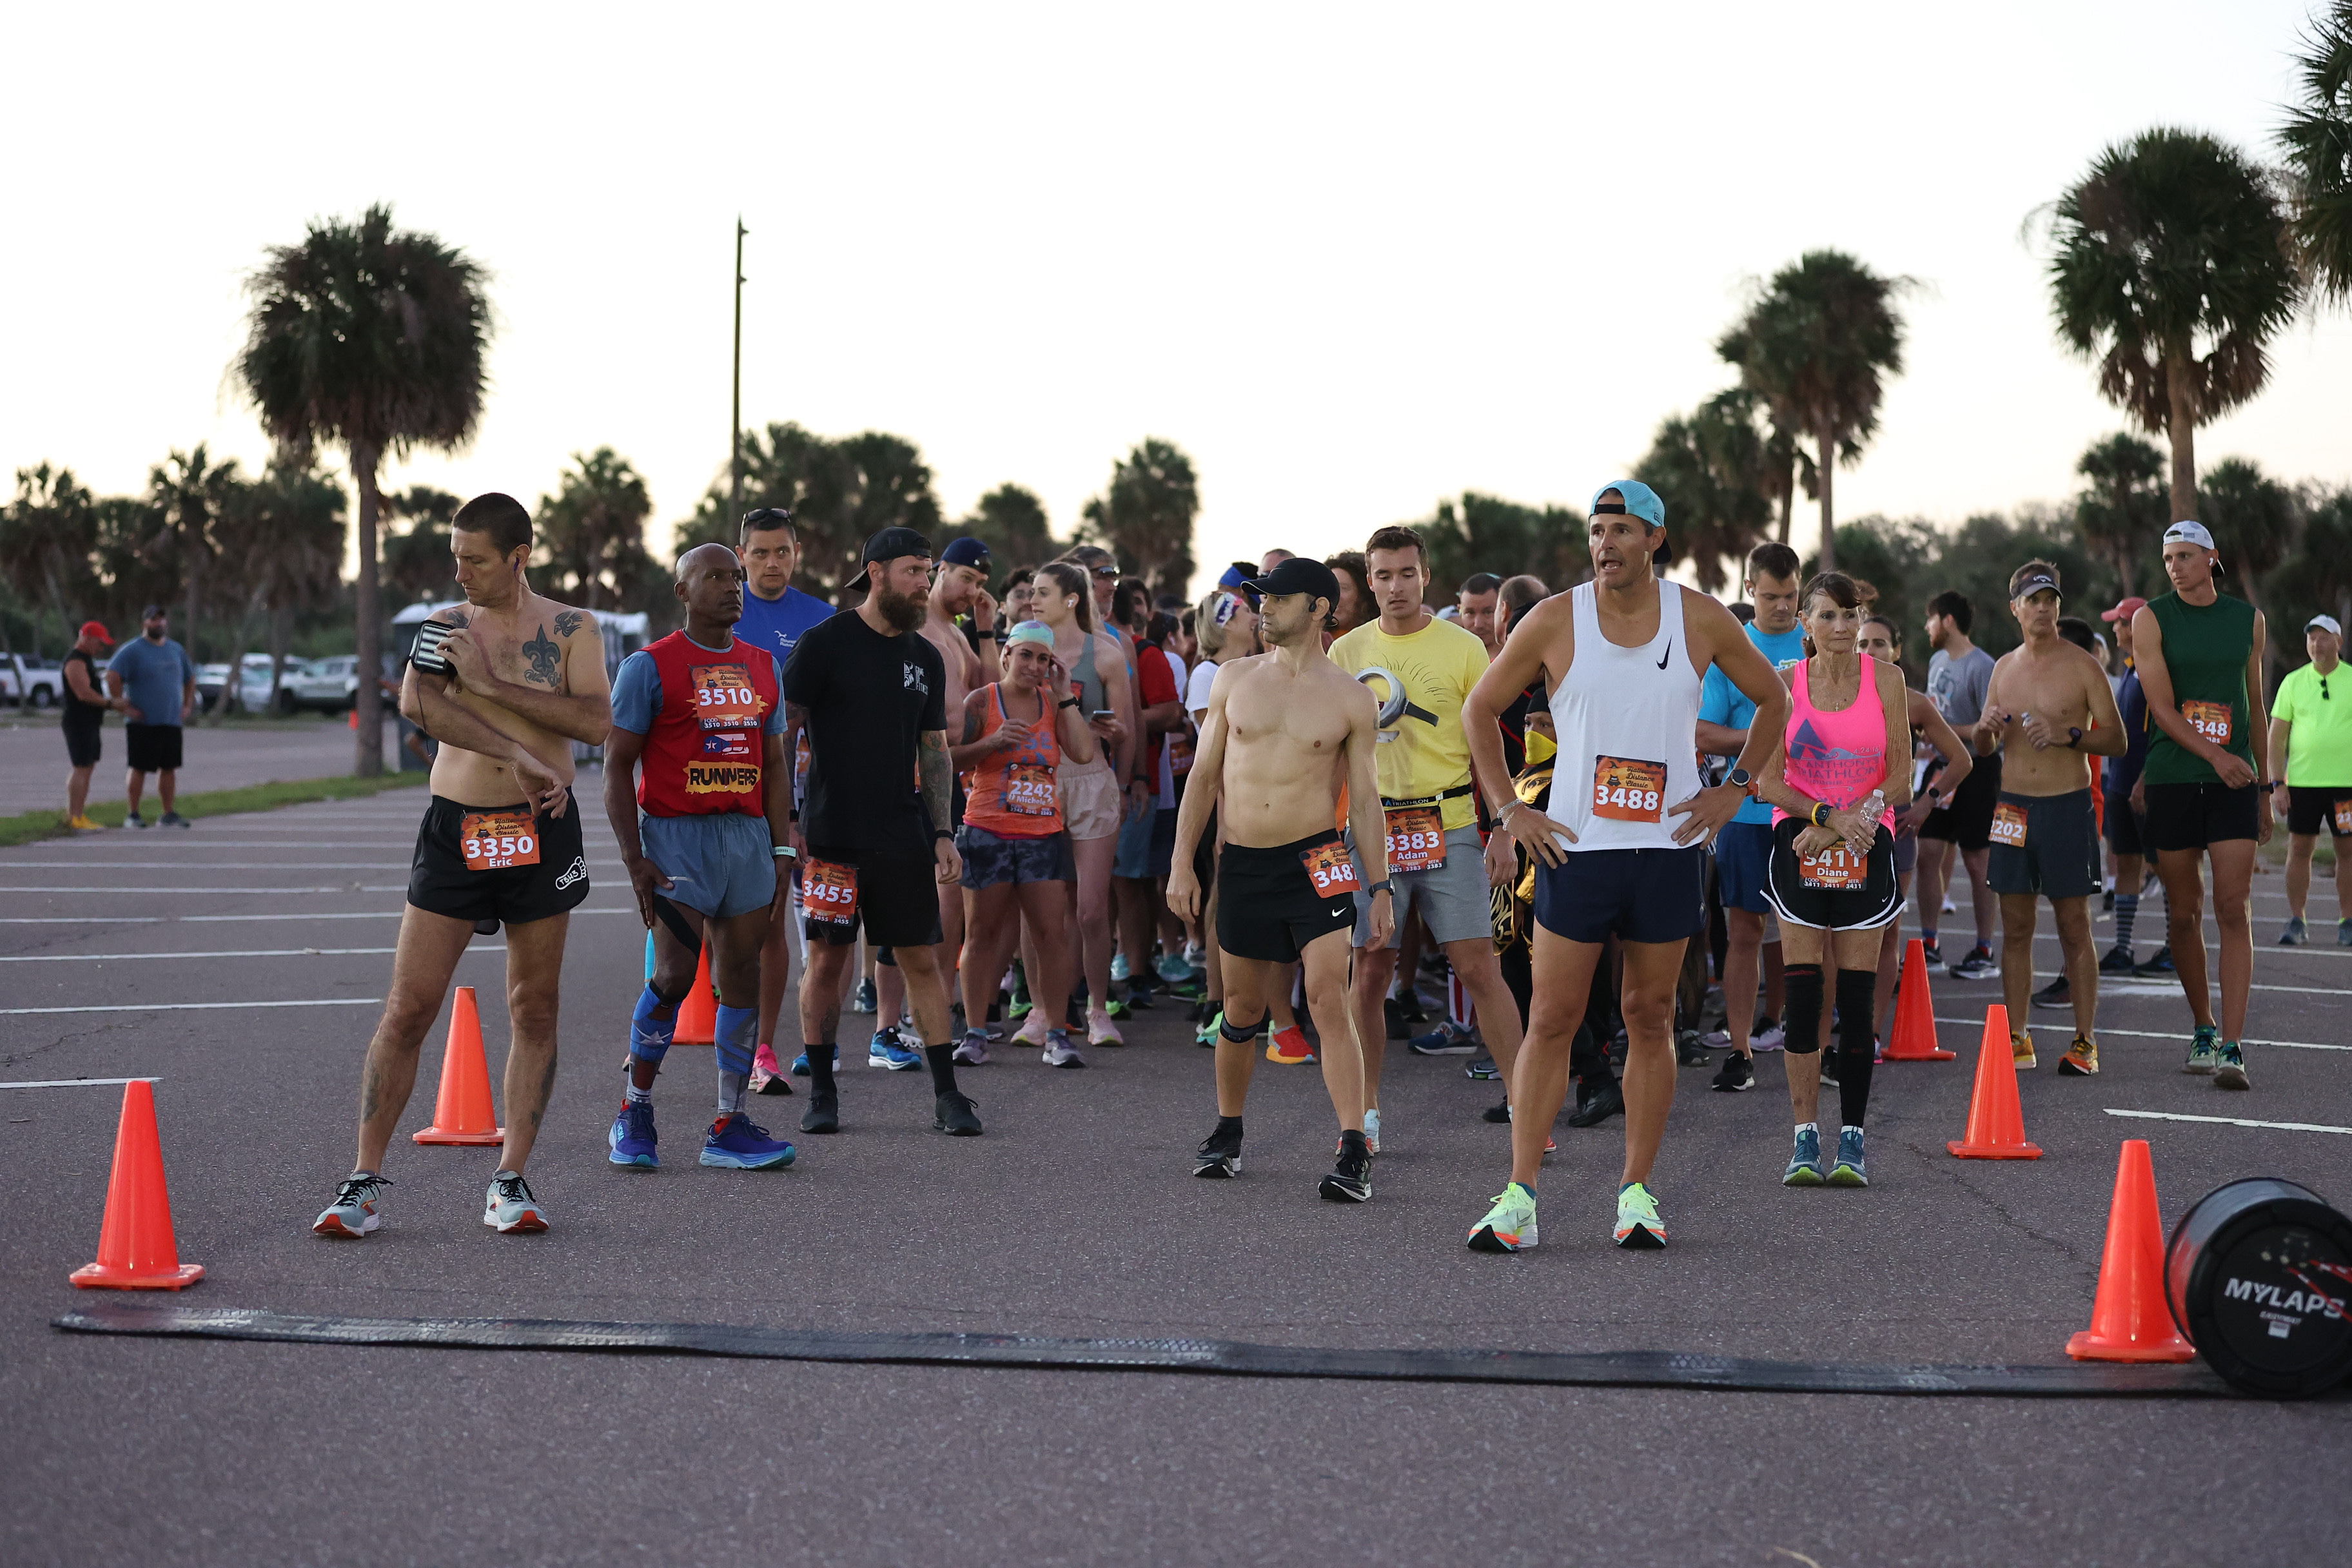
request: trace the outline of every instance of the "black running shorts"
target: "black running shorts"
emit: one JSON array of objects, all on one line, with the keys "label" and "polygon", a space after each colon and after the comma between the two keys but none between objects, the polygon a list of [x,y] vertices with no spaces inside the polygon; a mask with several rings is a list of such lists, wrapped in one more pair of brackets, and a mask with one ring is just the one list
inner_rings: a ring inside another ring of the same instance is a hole
[{"label": "black running shorts", "polygon": [[2000,792],[2000,757],[1997,754],[1974,757],[1971,768],[1947,806],[1931,811],[1918,831],[1918,837],[1953,843],[1966,851],[1987,847],[1995,807]]},{"label": "black running shorts", "polygon": [[[2346,828],[2337,826],[2337,803],[2352,802],[2352,787],[2291,785],[2288,825],[2290,835],[2310,837],[2326,830],[2337,838],[2348,837]],[[2346,820],[2352,821],[2352,811],[2343,814]]]},{"label": "black running shorts", "polygon": [[183,765],[184,728],[175,724],[130,723],[125,725],[127,764],[130,770],[139,772],[155,772],[177,770]]},{"label": "black running shorts", "polygon": [[[477,923],[491,920],[509,926],[525,924],[571,910],[586,898],[590,886],[576,796],[559,817],[541,812],[529,817],[524,832],[494,835],[504,841],[491,847],[478,832],[473,845],[476,859],[521,860],[536,854],[536,863],[476,868],[468,863],[466,820],[494,812],[509,816],[509,826],[530,811],[521,804],[500,807],[470,806],[435,795],[419,827],[406,902],[430,913]],[[520,842],[526,835],[533,841],[527,848]]]},{"label": "black running shorts", "polygon": [[[2086,897],[2102,888],[2097,825],[2092,791],[2088,787],[2055,796],[2030,796],[2003,793],[2000,797],[1988,861],[1987,884],[1995,894],[2038,895],[2054,900]],[[2008,843],[2021,817],[2023,843]]]},{"label": "black running shorts", "polygon": [[1705,890],[1706,847],[1696,844],[1686,847],[1614,848],[1569,852],[1559,867],[1537,866],[1533,910],[1539,926],[1574,942],[1599,943],[1612,934],[1630,942],[1662,943],[1682,941],[1705,930],[1706,919]]},{"label": "black running shorts", "polygon": [[[936,858],[928,847],[829,847],[811,844],[808,854],[811,867],[819,863],[849,868],[856,872],[856,915],[849,922],[808,917],[803,924],[806,939],[840,946],[854,942],[861,927],[871,947],[934,946],[942,941]],[[811,910],[811,870],[803,868],[803,910]]]},{"label": "black running shorts", "polygon": [[2234,791],[2216,782],[2147,783],[2144,788],[2147,805],[2144,838],[2151,851],[2202,849],[2216,842],[2258,838],[2257,785],[2251,783]]},{"label": "black running shorts", "polygon": [[100,761],[102,750],[102,728],[94,717],[89,721],[78,722],[69,717],[62,726],[68,753],[69,765],[75,768],[94,766]]},{"label": "black running shorts", "polygon": [[1882,823],[1877,829],[1858,885],[1840,889],[1809,885],[1793,845],[1807,824],[1789,817],[1776,825],[1767,891],[1782,921],[1829,931],[1871,930],[1883,927],[1899,916],[1903,903],[1895,872],[1893,836]]},{"label": "black running shorts", "polygon": [[1330,898],[1318,892],[1301,856],[1318,846],[1341,842],[1339,833],[1330,829],[1287,845],[1260,847],[1227,842],[1220,852],[1218,870],[1217,942],[1223,952],[1236,957],[1273,963],[1297,962],[1307,946],[1328,934],[1352,931],[1356,912],[1352,894],[1344,890]]}]

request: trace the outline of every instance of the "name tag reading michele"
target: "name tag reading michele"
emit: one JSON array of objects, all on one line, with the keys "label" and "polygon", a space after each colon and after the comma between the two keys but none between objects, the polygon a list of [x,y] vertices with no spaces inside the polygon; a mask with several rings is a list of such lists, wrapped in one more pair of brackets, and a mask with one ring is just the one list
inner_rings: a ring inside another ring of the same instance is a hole
[{"label": "name tag reading michele", "polygon": [[468,870],[478,871],[539,865],[541,854],[533,814],[524,811],[493,812],[464,813],[460,825],[461,849]]},{"label": "name tag reading michele", "polygon": [[1440,809],[1434,805],[1394,808],[1384,813],[1385,843],[1391,874],[1430,870],[1442,867],[1447,855]]},{"label": "name tag reading michele", "polygon": [[1592,815],[1599,817],[1635,822],[1663,823],[1667,768],[1664,763],[1598,755],[1593,778]]},{"label": "name tag reading michele", "polygon": [[690,676],[698,722],[703,730],[731,729],[756,725],[760,720],[760,700],[751,687],[745,668],[738,664],[690,667]]},{"label": "name tag reading michele", "polygon": [[1299,852],[1299,857],[1318,895],[1333,897],[1352,895],[1361,889],[1351,858],[1341,842],[1332,839]]}]

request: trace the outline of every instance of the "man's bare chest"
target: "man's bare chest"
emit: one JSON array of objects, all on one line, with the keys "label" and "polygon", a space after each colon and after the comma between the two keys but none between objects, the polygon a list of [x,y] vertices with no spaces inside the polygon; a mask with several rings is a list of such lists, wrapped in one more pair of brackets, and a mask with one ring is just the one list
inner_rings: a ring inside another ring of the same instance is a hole
[{"label": "man's bare chest", "polygon": [[494,617],[478,612],[468,616],[467,628],[482,652],[488,672],[501,681],[554,692],[564,691],[563,661],[564,640],[575,630],[580,611],[563,611],[550,615]]},{"label": "man's bare chest", "polygon": [[1287,682],[1276,684],[1251,679],[1227,700],[1226,718],[1235,742],[1290,745],[1306,752],[1334,752],[1347,737],[1347,724],[1337,702]]}]

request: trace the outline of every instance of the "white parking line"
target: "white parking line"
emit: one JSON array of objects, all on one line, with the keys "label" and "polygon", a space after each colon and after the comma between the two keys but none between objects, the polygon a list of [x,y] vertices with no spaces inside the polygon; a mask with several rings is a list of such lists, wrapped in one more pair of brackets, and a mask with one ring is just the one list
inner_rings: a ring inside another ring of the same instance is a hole
[{"label": "white parking line", "polygon": [[[394,947],[362,947],[359,948],[313,948],[192,952],[154,952],[90,954],[36,954],[0,956],[0,963],[19,962],[74,962],[139,961],[163,959],[227,959],[288,956],[383,955],[397,952]],[[466,955],[482,952],[504,952],[503,944],[488,944],[466,948]]]},{"label": "white parking line", "polygon": [[2352,1135],[2352,1127],[2266,1121],[2120,1109],[2107,1107],[2107,1115],[2127,1118],[2162,1120],[2185,1122],[2231,1125],[2250,1128],[2309,1131]]},{"label": "white parking line", "polygon": [[[2252,1038],[2241,1040],[2241,1045],[2352,1052],[2352,1045]],[[2183,1031],[2148,1031],[2116,1028],[2102,1026],[2095,1030],[2099,1037],[2117,1036],[2158,1039],[2182,1040]],[[2029,1023],[2029,1029],[2072,1034],[2074,1026],[2071,1022],[2062,1023]],[[1953,1018],[1937,1016],[1935,1022],[1982,1029],[1982,1019]]]},{"label": "white parking line", "polygon": [[0,1015],[11,1016],[139,1012],[166,1010],[213,1010],[236,1008],[258,1008],[379,1005],[382,998],[338,998],[297,1000],[59,1007],[26,1007],[0,1009]]},{"label": "white parking line", "polygon": [[0,917],[0,923],[64,923],[68,924],[123,923],[163,923],[166,917],[90,916],[87,917]]},{"label": "white parking line", "polygon": [[67,1080],[26,1080],[0,1082],[0,1089],[28,1089],[111,1085],[126,1085],[137,1082],[154,1083],[163,1081],[161,1077],[134,1078],[80,1079]]}]

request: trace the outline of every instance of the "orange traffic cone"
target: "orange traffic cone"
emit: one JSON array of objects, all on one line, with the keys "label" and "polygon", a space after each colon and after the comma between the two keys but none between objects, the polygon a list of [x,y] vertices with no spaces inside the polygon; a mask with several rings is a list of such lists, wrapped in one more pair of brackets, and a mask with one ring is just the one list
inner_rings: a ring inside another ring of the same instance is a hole
[{"label": "orange traffic cone", "polygon": [[497,1122],[474,987],[461,985],[455,990],[452,1015],[433,1125],[412,1135],[419,1144],[491,1145],[503,1142],[503,1131]]},{"label": "orange traffic cone", "polygon": [[1939,1048],[1923,943],[1917,937],[1908,941],[1898,988],[1897,1007],[1891,1037],[1883,1055],[1883,1060],[1952,1060],[1957,1053]]},{"label": "orange traffic cone", "polygon": [[2122,1144],[2091,1329],[2069,1336],[2065,1352],[2074,1359],[2141,1363],[2189,1361],[2198,1353],[2178,1331],[2166,1300],[2164,1278],[2164,1239],[2147,1142],[2129,1139]]},{"label": "orange traffic cone", "polygon": [[1948,1142],[1948,1151],[1956,1157],[1989,1159],[2038,1159],[2043,1151],[2023,1138],[2021,1107],[2005,1005],[1997,1004],[1988,1006],[1965,1139]]},{"label": "orange traffic cone", "polygon": [[708,943],[701,948],[696,976],[688,994],[678,1006],[673,1041],[675,1045],[715,1045],[716,1017],[716,997],[710,973]]},{"label": "orange traffic cone", "polygon": [[140,1079],[126,1085],[97,1261],[74,1271],[69,1278],[76,1287],[142,1289],[179,1289],[203,1278],[204,1266],[179,1263],[151,1084]]}]

